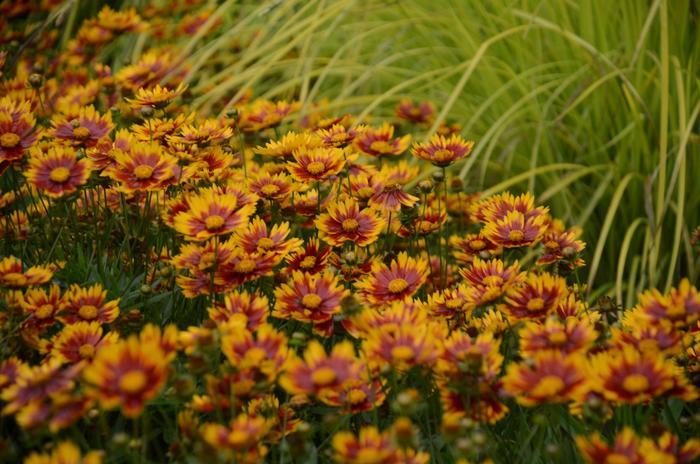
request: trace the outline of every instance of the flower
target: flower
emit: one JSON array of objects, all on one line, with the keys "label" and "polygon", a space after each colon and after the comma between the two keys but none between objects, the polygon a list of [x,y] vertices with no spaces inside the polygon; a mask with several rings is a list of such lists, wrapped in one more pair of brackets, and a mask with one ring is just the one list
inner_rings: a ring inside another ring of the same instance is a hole
[{"label": "flower", "polygon": [[311,274],[315,274],[322,271],[326,268],[326,263],[331,252],[331,248],[327,247],[323,248],[321,247],[318,239],[312,237],[309,241],[303,251],[293,252],[286,258],[288,271],[299,270]]},{"label": "flower", "polygon": [[362,298],[371,304],[384,305],[393,301],[402,300],[415,294],[425,282],[428,274],[427,263],[421,259],[415,259],[402,252],[389,266],[379,261],[373,262],[370,274],[355,284]]},{"label": "flower", "polygon": [[237,231],[235,237],[235,242],[239,246],[247,253],[252,254],[257,253],[274,255],[281,260],[289,253],[293,251],[298,251],[303,243],[301,239],[297,238],[287,238],[290,232],[290,228],[289,223],[285,222],[280,224],[275,224],[268,232],[266,222],[257,216],[243,229]]},{"label": "flower", "polygon": [[615,437],[614,442],[611,446],[602,441],[600,435],[596,433],[589,437],[580,436],[576,438],[576,443],[585,461],[592,464],[603,463],[617,463],[646,464],[672,462],[667,460],[659,451],[650,439],[637,437],[632,429],[626,427]]},{"label": "flower", "polygon": [[101,464],[104,456],[104,451],[90,451],[83,455],[77,445],[70,441],[61,441],[49,452],[44,453],[32,452],[23,462],[23,464]]},{"label": "flower", "polygon": [[526,356],[533,356],[543,351],[556,351],[566,354],[585,352],[589,350],[597,337],[597,333],[588,321],[571,317],[564,321],[553,318],[548,318],[545,323],[530,320],[519,333],[521,352]]},{"label": "flower", "polygon": [[107,293],[100,284],[95,284],[87,288],[83,288],[74,284],[67,294],[67,303],[64,310],[59,315],[59,319],[66,324],[71,324],[81,321],[94,321],[103,324],[108,324],[114,321],[119,315],[119,299],[107,301]]},{"label": "flower", "polygon": [[350,293],[340,285],[336,276],[328,271],[316,274],[312,274],[294,271],[289,282],[281,285],[275,289],[275,296],[276,302],[272,315],[275,317],[313,323],[316,332],[329,336],[333,329],[332,322],[332,317],[340,312],[342,299]]},{"label": "flower", "polygon": [[96,352],[92,364],[85,368],[84,377],[89,386],[88,394],[99,401],[104,408],[112,409],[118,406],[122,408],[124,414],[129,418],[137,417],[143,409],[146,402],[156,396],[163,385],[168,375],[169,358],[164,352],[160,345],[154,341],[145,342],[133,335],[126,339],[102,348]]},{"label": "flower", "polygon": [[294,161],[290,161],[287,165],[288,169],[294,178],[300,182],[319,181],[324,180],[331,176],[336,175],[341,171],[345,163],[343,152],[340,148],[314,148],[309,150],[303,149],[297,150],[293,152]]},{"label": "flower", "polygon": [[386,122],[382,126],[376,129],[370,128],[365,128],[355,137],[353,145],[356,149],[370,156],[379,157],[385,155],[399,155],[407,149],[411,139],[411,135],[407,135],[393,139],[394,127]]},{"label": "flower", "polygon": [[396,116],[401,119],[418,124],[428,124],[434,119],[435,109],[433,105],[428,101],[423,101],[417,104],[409,99],[402,99],[397,106],[395,110]]},{"label": "flower", "polygon": [[31,111],[29,101],[17,101],[7,96],[0,99],[0,165],[5,162],[11,162],[21,159],[24,154],[35,142],[40,133],[35,130],[36,121]]},{"label": "flower", "polygon": [[586,263],[578,256],[587,244],[577,238],[582,234],[580,228],[574,228],[570,230],[560,232],[556,231],[548,232],[543,236],[542,241],[545,251],[543,255],[537,260],[537,265],[545,265],[557,262],[564,262],[571,268],[583,266]]},{"label": "flower", "polygon": [[143,88],[137,89],[133,99],[126,98],[132,108],[139,108],[148,106],[156,108],[163,108],[168,105],[169,102],[183,94],[186,90],[188,86],[181,83],[176,88],[171,90],[167,87],[162,87],[157,84],[153,87],[147,89]]},{"label": "flower", "polygon": [[269,308],[269,301],[266,296],[258,293],[249,293],[245,291],[234,291],[224,294],[224,304],[209,308],[208,313],[210,318],[219,323],[224,323],[234,319],[241,319],[245,321],[247,329],[253,331],[266,322]]},{"label": "flower", "polygon": [[499,305],[499,309],[504,310],[512,319],[541,319],[554,312],[567,295],[566,283],[564,278],[546,273],[538,274],[529,273],[523,283],[512,288],[506,292],[504,304]]},{"label": "flower", "polygon": [[470,287],[467,293],[467,298],[474,306],[480,306],[494,301],[523,281],[526,273],[520,272],[520,266],[517,261],[507,267],[500,259],[482,260],[474,256],[470,266],[464,269],[460,269],[459,273],[463,277]]},{"label": "flower", "polygon": [[546,230],[545,217],[541,216],[527,217],[518,211],[508,211],[504,217],[487,223],[482,230],[483,235],[490,241],[504,248],[529,247],[539,241],[543,236]]},{"label": "flower", "polygon": [[53,129],[50,131],[50,135],[70,145],[80,147],[92,147],[97,145],[98,141],[108,134],[113,128],[110,112],[102,115],[97,112],[92,105],[80,108],[75,111],[71,110],[66,114],[58,114],[52,120]]},{"label": "flower", "polygon": [[385,185],[382,191],[374,194],[369,200],[369,205],[377,208],[391,212],[395,212],[400,210],[402,206],[404,206],[409,208],[416,204],[418,198],[403,191],[402,186],[398,183],[391,183]]},{"label": "flower", "polygon": [[99,322],[86,322],[82,321],[64,327],[62,331],[57,334],[52,341],[51,356],[64,362],[69,363],[77,363],[81,361],[92,361],[95,354],[100,348],[112,344],[118,340],[118,336],[116,332],[109,332],[105,334]]},{"label": "flower", "polygon": [[315,222],[319,232],[319,238],[333,246],[341,246],[346,242],[352,242],[359,246],[366,246],[376,241],[382,229],[384,222],[374,209],[368,208],[360,209],[358,203],[350,199],[329,205],[326,213],[319,215]]},{"label": "flower", "polygon": [[286,336],[274,329],[271,325],[263,324],[253,332],[235,325],[230,325],[222,337],[221,343],[222,351],[227,358],[230,364],[240,371],[249,372],[258,381],[265,379],[272,382],[280,372],[289,354]]},{"label": "flower", "polygon": [[289,176],[282,173],[273,175],[268,172],[263,171],[251,179],[248,184],[249,190],[257,195],[261,198],[271,201],[280,203],[289,198],[292,192],[292,185]]},{"label": "flower", "polygon": [[103,171],[102,176],[108,176],[118,182],[118,189],[124,192],[145,191],[153,191],[162,189],[166,185],[175,181],[179,172],[176,158],[166,153],[160,145],[143,142],[134,142],[129,145],[127,151],[118,149],[113,152],[114,163]]},{"label": "flower", "polygon": [[686,327],[690,326],[700,319],[700,294],[695,287],[691,285],[689,279],[683,278],[677,288],[672,288],[666,295],[662,295],[658,290],[654,289],[645,292],[640,295],[639,309],[651,323],[657,324],[661,321],[668,321],[677,327]]},{"label": "flower", "polygon": [[508,366],[507,372],[503,380],[503,387],[506,393],[515,397],[519,403],[528,406],[545,403],[557,403],[566,402],[577,399],[587,390],[587,372],[581,358],[575,355],[567,355],[557,352],[543,352],[535,357],[531,366],[527,363],[513,363]]},{"label": "flower", "polygon": [[6,404],[2,411],[3,415],[14,414],[35,403],[40,402],[52,395],[72,389],[77,370],[73,368],[62,369],[63,363],[57,359],[51,359],[46,362],[37,366],[19,365],[14,383],[2,391],[1,398]]},{"label": "flower", "polygon": [[608,400],[620,403],[639,404],[664,395],[680,397],[686,401],[691,401],[698,396],[696,389],[690,385],[680,369],[656,352],[639,352],[633,347],[628,345],[621,349],[602,353],[594,357],[591,362],[592,366],[591,372],[595,374],[593,380],[593,388]]},{"label": "flower", "polygon": [[325,393],[331,394],[336,391],[347,382],[359,379],[362,366],[356,358],[352,342],[344,341],[335,344],[329,356],[317,340],[310,341],[302,359],[295,357],[290,357],[286,363],[284,372],[278,383],[290,394],[299,394],[321,396]]},{"label": "flower", "polygon": [[76,191],[78,187],[86,183],[91,173],[91,162],[85,158],[78,160],[75,151],[69,147],[53,146],[46,154],[36,151],[29,159],[29,167],[26,171],[25,175],[29,183],[48,196],[56,198]]},{"label": "flower", "polygon": [[232,193],[221,193],[213,189],[203,189],[196,195],[188,198],[188,210],[178,213],[174,219],[174,226],[175,230],[185,235],[188,240],[202,241],[214,236],[230,233],[248,223],[248,219],[255,210],[255,206],[251,204],[240,205],[237,197]]},{"label": "flower", "polygon": [[357,437],[350,432],[346,431],[342,431],[335,434],[332,439],[333,457],[334,462],[341,464],[392,464],[398,462],[402,462],[398,458],[398,452],[394,445],[388,432],[380,433],[376,427],[372,426],[366,426],[361,428]]},{"label": "flower", "polygon": [[13,256],[8,256],[0,260],[0,286],[15,288],[42,284],[51,280],[55,269],[50,266],[33,266],[26,269],[25,271],[21,260]]},{"label": "flower", "polygon": [[448,138],[439,134],[435,134],[425,143],[415,143],[411,150],[413,155],[419,158],[430,162],[436,166],[441,167],[446,167],[466,157],[471,153],[474,143],[471,141],[465,141],[461,136],[454,134]]},{"label": "flower", "polygon": [[290,131],[277,140],[271,140],[263,147],[258,146],[254,149],[255,153],[266,156],[283,159],[288,159],[292,158],[294,152],[298,152],[308,151],[326,146],[322,140],[313,134],[307,133],[298,133]]},{"label": "flower", "polygon": [[234,461],[243,464],[252,464],[263,462],[268,449],[261,443],[269,430],[268,420],[261,416],[250,416],[246,414],[240,414],[230,422],[229,427],[213,423],[204,423],[201,429],[201,434],[205,442],[217,450],[227,450],[233,452],[235,456]]},{"label": "flower", "polygon": [[44,289],[36,288],[28,289],[21,298],[20,305],[24,311],[29,317],[24,323],[24,327],[31,327],[40,331],[55,324],[56,316],[67,306],[67,295],[62,295],[58,285],[51,285],[48,294]]}]

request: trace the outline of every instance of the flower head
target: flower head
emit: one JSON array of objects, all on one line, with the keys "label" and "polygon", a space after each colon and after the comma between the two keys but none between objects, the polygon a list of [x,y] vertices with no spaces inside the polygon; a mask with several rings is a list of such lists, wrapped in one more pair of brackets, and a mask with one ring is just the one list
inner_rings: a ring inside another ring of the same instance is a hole
[{"label": "flower head", "polygon": [[455,134],[448,138],[438,134],[434,134],[427,143],[416,143],[411,150],[414,156],[430,162],[436,166],[441,167],[448,166],[464,158],[470,154],[474,144],[472,141],[466,141],[460,136]]},{"label": "flower head", "polygon": [[40,191],[51,197],[58,197],[75,192],[78,187],[86,183],[90,175],[91,169],[91,164],[89,160],[84,158],[79,160],[74,150],[69,147],[53,146],[46,154],[36,151],[29,160],[29,167],[25,174],[29,182]]},{"label": "flower head", "polygon": [[346,200],[331,205],[326,213],[322,214],[316,219],[315,223],[319,231],[319,237],[327,243],[333,246],[340,246],[347,242],[352,242],[359,246],[365,246],[376,241],[381,231],[384,222],[374,209],[367,208],[363,209],[353,200]]},{"label": "flower head", "polygon": [[371,273],[363,279],[357,282],[356,286],[362,298],[371,304],[384,305],[393,301],[402,300],[415,294],[425,282],[428,274],[427,263],[421,259],[415,259],[402,252],[389,266],[379,261],[373,262]]}]

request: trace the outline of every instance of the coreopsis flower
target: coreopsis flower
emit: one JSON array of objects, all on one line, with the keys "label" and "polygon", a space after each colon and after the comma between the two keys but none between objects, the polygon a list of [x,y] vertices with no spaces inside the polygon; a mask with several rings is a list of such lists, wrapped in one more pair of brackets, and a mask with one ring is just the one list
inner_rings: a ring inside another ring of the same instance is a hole
[{"label": "coreopsis flower", "polygon": [[475,234],[468,234],[464,236],[450,236],[449,243],[452,254],[459,264],[470,264],[476,256],[485,259],[502,254],[502,248],[489,240],[480,233]]},{"label": "coreopsis flower", "polygon": [[375,129],[368,127],[363,129],[354,139],[353,145],[358,151],[374,157],[378,157],[386,155],[400,155],[408,148],[411,139],[411,135],[407,135],[397,138],[393,138],[394,132],[394,127],[388,123],[384,123],[381,127]]},{"label": "coreopsis flower", "polygon": [[250,179],[248,183],[248,187],[250,191],[256,194],[261,198],[274,202],[281,203],[289,198],[293,190],[291,179],[284,173],[273,174],[263,171]]},{"label": "coreopsis flower", "polygon": [[510,364],[503,380],[504,391],[511,396],[515,396],[517,401],[526,406],[530,406],[545,403],[561,403],[577,399],[588,390],[587,379],[588,375],[583,359],[577,355],[568,355],[557,352],[552,351],[539,353],[533,360],[532,364],[524,362]]},{"label": "coreopsis flower", "polygon": [[3,415],[14,414],[35,403],[41,402],[50,396],[72,389],[74,385],[76,376],[78,371],[73,367],[62,369],[63,362],[56,359],[50,359],[44,363],[36,366],[26,365],[19,366],[15,380],[12,384],[3,390],[1,397],[6,404],[2,411]]},{"label": "coreopsis flower", "polygon": [[230,139],[233,134],[233,130],[222,121],[217,119],[208,119],[194,124],[185,124],[180,127],[177,133],[166,137],[166,139],[171,145],[180,144],[187,146],[194,145],[201,147],[220,144]]},{"label": "coreopsis flower", "polygon": [[247,330],[254,331],[267,321],[269,306],[269,301],[266,296],[258,293],[249,293],[245,291],[234,291],[225,294],[223,305],[219,305],[209,308],[208,313],[210,318],[218,323],[225,323],[231,320],[244,320]]},{"label": "coreopsis flower", "polygon": [[293,251],[298,251],[304,242],[298,238],[288,238],[290,231],[290,227],[288,222],[277,224],[271,227],[269,232],[265,221],[258,217],[250,221],[244,229],[239,229],[235,234],[235,243],[239,246],[247,253],[252,254],[256,253],[267,254],[272,254],[279,257],[280,261],[289,253]]},{"label": "coreopsis flower", "polygon": [[333,332],[333,316],[341,311],[341,300],[350,294],[339,282],[336,276],[329,271],[316,274],[294,271],[289,282],[281,285],[275,289],[275,305],[272,315],[279,318],[311,323],[314,325],[314,331],[321,334],[328,335]]},{"label": "coreopsis flower", "polygon": [[266,128],[275,126],[282,122],[285,117],[298,110],[301,106],[299,102],[293,102],[279,101],[275,102],[259,99],[242,108],[237,124],[238,128],[244,132],[257,132]]},{"label": "coreopsis flower", "polygon": [[4,389],[15,382],[19,371],[20,366],[27,365],[21,360],[17,356],[13,356],[4,360],[0,362],[0,395]]},{"label": "coreopsis flower", "polygon": [[230,233],[247,224],[249,218],[255,210],[255,206],[251,204],[241,205],[234,193],[221,193],[213,189],[203,189],[196,195],[188,198],[188,210],[178,213],[174,219],[174,226],[175,230],[185,235],[188,240],[202,241],[214,236]]},{"label": "coreopsis flower", "polygon": [[412,154],[418,158],[431,162],[434,165],[440,167],[446,167],[466,157],[471,153],[474,143],[473,141],[466,141],[460,135],[455,134],[448,138],[439,134],[435,134],[425,143],[415,143],[411,150]]},{"label": "coreopsis flower", "polygon": [[665,296],[655,289],[649,290],[641,294],[639,298],[640,301],[639,306],[641,312],[651,323],[656,324],[663,320],[668,321],[677,327],[686,327],[691,326],[700,319],[700,294],[687,278],[683,278],[677,288],[672,288]]},{"label": "coreopsis flower", "polygon": [[502,247],[507,248],[528,247],[540,241],[546,230],[545,216],[539,216],[527,217],[518,211],[508,211],[504,217],[486,223],[482,230],[483,235],[492,242]]},{"label": "coreopsis flower", "polygon": [[130,8],[118,11],[113,10],[108,6],[104,6],[97,15],[96,22],[102,28],[110,31],[116,33],[133,32],[137,32],[145,29],[146,25],[141,19],[136,9]]},{"label": "coreopsis flower", "polygon": [[494,382],[500,374],[503,358],[499,351],[501,341],[493,337],[493,333],[483,333],[473,340],[467,333],[460,331],[454,331],[444,341],[443,348],[435,366],[435,370],[441,381],[452,380],[458,380],[468,378],[476,378],[481,382]]},{"label": "coreopsis flower", "polygon": [[499,305],[499,309],[503,310],[513,319],[542,319],[556,311],[558,306],[567,296],[566,281],[560,277],[546,273],[538,274],[529,273],[524,282],[507,290],[504,303]]},{"label": "coreopsis flower", "polygon": [[[158,142],[164,145],[168,136],[175,135],[184,125],[192,124],[195,118],[195,113],[184,113],[178,115],[173,118],[151,118],[140,124],[135,124],[131,125],[129,133],[136,139],[143,142]],[[125,150],[127,147],[121,148]]]},{"label": "coreopsis flower", "polygon": [[687,441],[681,446],[679,438],[667,431],[657,440],[657,450],[665,456],[663,457],[676,464],[689,464],[700,456],[700,440],[696,439],[691,439]]},{"label": "coreopsis flower", "polygon": [[105,334],[99,322],[86,322],[83,321],[65,326],[52,340],[51,357],[58,359],[66,363],[77,363],[83,361],[91,362],[96,352],[101,348],[114,343],[118,340],[118,336],[116,332],[109,332]]},{"label": "coreopsis flower", "polygon": [[315,222],[318,230],[320,239],[333,246],[341,246],[346,242],[351,242],[359,246],[366,246],[376,241],[382,230],[384,223],[383,219],[378,215],[377,211],[370,208],[361,209],[357,202],[351,199],[347,199],[329,206],[326,213],[319,215]]},{"label": "coreopsis flower", "polygon": [[[548,208],[544,207],[535,207],[535,201],[534,196],[530,193],[526,193],[516,196],[509,192],[506,192],[478,201],[472,204],[472,221],[485,223],[492,222],[505,218],[508,213],[515,211],[520,213],[527,219],[540,216],[547,216],[548,212]],[[543,224],[549,227],[549,221],[545,220]]]},{"label": "coreopsis flower", "polygon": [[108,324],[114,321],[119,315],[119,299],[111,300],[107,301],[107,291],[103,289],[100,284],[95,284],[87,288],[84,288],[77,285],[72,285],[67,295],[67,303],[59,315],[59,319],[66,324],[71,324],[81,321],[85,321],[89,322],[94,321],[103,324]]},{"label": "coreopsis flower", "polygon": [[397,163],[387,163],[383,164],[378,174],[382,177],[387,184],[397,183],[403,186],[415,179],[421,171],[420,166],[415,164],[410,164],[405,160],[401,160]]},{"label": "coreopsis flower", "polygon": [[238,370],[252,372],[256,381],[265,380],[273,382],[278,375],[289,354],[286,336],[270,325],[264,323],[254,332],[242,328],[240,324],[229,326],[222,337],[221,344],[222,351],[232,366]]},{"label": "coreopsis flower", "polygon": [[331,176],[337,175],[342,170],[345,163],[343,150],[335,148],[327,148],[316,148],[308,150],[304,149],[296,150],[293,154],[294,161],[290,161],[287,165],[288,169],[294,178],[300,182],[319,181],[324,180]]},{"label": "coreopsis flower", "polygon": [[84,377],[89,386],[88,394],[99,401],[104,408],[111,409],[119,406],[127,417],[137,417],[142,411],[146,402],[156,397],[168,376],[169,358],[158,342],[142,340],[133,335],[127,339],[119,341],[111,345],[103,347],[96,352],[92,363],[83,370]]},{"label": "coreopsis flower", "polygon": [[[151,49],[142,54],[137,62],[123,67],[116,73],[115,78],[117,84],[124,88],[133,92],[139,88],[148,88],[161,82],[179,63],[172,52],[155,49]],[[173,78],[177,78],[180,76],[174,75]]]},{"label": "coreopsis flower", "polygon": [[322,345],[317,340],[311,340],[306,348],[303,358],[291,357],[287,360],[284,372],[278,383],[289,393],[313,396],[321,396],[325,393],[331,393],[336,391],[349,381],[354,381],[360,378],[360,373],[363,368],[356,357],[352,343],[348,341],[343,341],[334,345],[330,354],[326,354]]},{"label": "coreopsis flower", "polygon": [[52,120],[53,129],[49,132],[51,136],[70,145],[77,147],[85,148],[94,146],[113,129],[113,126],[110,112],[102,115],[96,111],[92,105],[80,108],[76,111],[71,110],[66,114],[58,114]]},{"label": "coreopsis flower", "polygon": [[395,110],[395,113],[398,118],[417,124],[428,124],[433,120],[435,113],[434,105],[428,101],[422,101],[417,104],[409,99],[402,99],[397,106]]},{"label": "coreopsis flower", "polygon": [[21,260],[13,256],[8,256],[0,260],[0,286],[13,288],[17,288],[42,284],[48,282],[52,279],[55,268],[51,266],[33,266],[25,269]]},{"label": "coreopsis flower", "polygon": [[576,443],[585,461],[590,464],[622,462],[632,464],[647,464],[673,462],[675,461],[664,459],[664,455],[659,451],[650,439],[637,437],[632,429],[627,427],[617,434],[612,445],[609,445],[602,440],[599,434],[595,433],[589,437],[580,436],[576,437]]},{"label": "coreopsis flower", "polygon": [[322,140],[313,134],[305,132],[301,133],[292,132],[290,131],[278,140],[271,140],[263,147],[259,146],[254,149],[255,153],[266,156],[283,159],[291,159],[295,151],[309,151],[317,148],[321,148],[326,146]]},{"label": "coreopsis flower", "polygon": [[520,266],[517,261],[510,265],[506,266],[501,260],[497,259],[483,260],[474,256],[470,266],[464,269],[460,269],[459,273],[466,281],[470,287],[467,299],[475,306],[480,306],[494,301],[523,281],[525,277],[525,273],[520,271]]},{"label": "coreopsis flower", "polygon": [[179,172],[176,158],[166,153],[160,145],[141,142],[131,143],[127,151],[117,150],[113,151],[114,163],[103,171],[103,176],[108,176],[117,182],[119,190],[124,192],[145,191],[153,191],[162,189],[166,185],[172,183],[177,180]]},{"label": "coreopsis flower", "polygon": [[29,168],[24,172],[28,182],[44,194],[55,198],[75,192],[79,187],[87,182],[91,172],[91,162],[85,158],[79,160],[74,150],[69,147],[54,146],[49,149],[48,153],[44,154],[38,151],[34,152],[29,159]]},{"label": "coreopsis flower", "polygon": [[269,424],[265,417],[259,416],[250,416],[246,414],[240,414],[230,422],[229,427],[213,423],[206,423],[202,425],[200,432],[205,442],[217,450],[225,450],[232,453],[232,461],[243,464],[254,464],[263,462],[268,450],[262,443],[263,439],[269,432]]},{"label": "coreopsis flower", "polygon": [[584,353],[588,351],[597,337],[597,333],[588,321],[571,317],[563,321],[553,318],[548,318],[544,323],[536,321],[528,321],[520,332],[520,350],[524,356],[533,356],[543,351],[557,351],[565,354]]},{"label": "coreopsis flower", "polygon": [[641,351],[645,351],[660,352],[664,354],[679,354],[681,347],[682,336],[680,332],[674,328],[672,324],[667,321],[661,321],[655,325],[650,325],[647,319],[638,310],[626,311],[622,323],[622,327],[612,327],[610,342],[612,346],[622,349],[626,345],[636,346]]},{"label": "coreopsis flower", "polygon": [[62,441],[55,446],[52,450],[44,453],[33,452],[24,459],[23,464],[101,464],[104,456],[104,451],[89,451],[83,455],[79,447],[74,443],[70,441]]},{"label": "coreopsis flower", "polygon": [[343,147],[352,143],[360,130],[356,129],[350,129],[340,124],[335,124],[326,129],[319,129],[315,131],[315,135],[322,141],[325,146],[330,147]]},{"label": "coreopsis flower", "polygon": [[332,441],[333,453],[333,461],[339,464],[392,464],[397,462],[401,462],[398,457],[398,451],[392,441],[389,432],[380,433],[376,427],[372,426],[366,426],[361,428],[357,437],[352,432],[344,431],[339,432],[334,435]]},{"label": "coreopsis flower", "polygon": [[409,208],[416,204],[418,198],[405,192],[400,183],[388,183],[390,184],[385,184],[383,190],[371,196],[369,200],[369,205],[384,210],[391,212],[397,212],[404,206]]},{"label": "coreopsis flower", "polygon": [[326,268],[326,264],[331,251],[331,247],[322,247],[318,239],[312,237],[309,241],[303,251],[293,252],[286,258],[287,264],[287,271],[299,270],[311,274],[315,274],[321,272]]},{"label": "coreopsis flower", "polygon": [[36,121],[31,111],[30,101],[17,101],[7,96],[0,99],[0,164],[15,161],[22,158],[26,150],[33,146],[39,134],[35,129]]},{"label": "coreopsis flower", "polygon": [[417,331],[416,326],[403,324],[397,325],[390,322],[375,327],[367,334],[361,348],[371,368],[380,369],[386,365],[392,366],[402,373],[414,366],[421,365],[431,366],[440,354],[440,346],[439,342],[446,334],[446,327],[438,322],[427,322]]},{"label": "coreopsis flower", "polygon": [[28,316],[23,325],[34,328],[40,331],[55,324],[58,314],[67,306],[67,295],[62,295],[58,285],[51,285],[49,291],[39,288],[33,288],[26,290],[19,303],[23,311]]},{"label": "coreopsis flower", "polygon": [[436,291],[429,295],[427,300],[426,307],[433,316],[441,317],[449,319],[454,318],[464,317],[475,308],[469,297],[470,289],[466,284],[461,284],[456,287]]},{"label": "coreopsis flower", "polygon": [[388,265],[378,260],[373,263],[370,274],[355,284],[362,298],[371,304],[382,305],[407,298],[413,296],[426,281],[428,273],[427,263],[421,259],[415,259],[402,252]]},{"label": "coreopsis flower", "polygon": [[171,101],[180,96],[186,91],[187,87],[188,86],[181,83],[175,89],[171,89],[157,85],[148,89],[142,88],[137,89],[133,99],[128,98],[126,99],[132,108],[151,107],[159,109],[168,105]]},{"label": "coreopsis flower", "polygon": [[537,265],[546,265],[558,262],[564,262],[571,268],[581,267],[586,263],[578,256],[585,247],[585,242],[578,239],[582,232],[580,228],[574,228],[561,232],[555,231],[546,233],[543,237],[541,241],[544,247],[544,255],[537,259]]},{"label": "coreopsis flower", "polygon": [[600,353],[591,360],[592,367],[591,372],[595,373],[592,386],[594,390],[612,402],[635,404],[646,402],[663,395],[679,397],[689,402],[697,398],[698,394],[695,388],[689,384],[680,368],[656,352],[640,352],[631,346],[625,346],[623,349]]}]

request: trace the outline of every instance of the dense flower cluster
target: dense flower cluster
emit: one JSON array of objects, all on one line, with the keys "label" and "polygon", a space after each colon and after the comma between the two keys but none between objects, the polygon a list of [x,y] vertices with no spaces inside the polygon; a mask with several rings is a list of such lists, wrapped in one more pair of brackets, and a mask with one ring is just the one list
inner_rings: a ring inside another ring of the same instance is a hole
[{"label": "dense flower cluster", "polygon": [[[119,36],[158,27],[154,10],[152,24],[134,10],[117,12],[106,7],[87,21],[36,82],[26,59],[0,82],[0,168],[3,172],[0,278],[0,393],[3,429],[18,437],[6,456],[26,462],[99,462],[113,453],[176,460],[195,453],[200,459],[245,463],[284,458],[330,460],[340,463],[428,463],[432,458],[474,463],[497,457],[499,428],[512,428],[515,420],[536,426],[519,431],[545,439],[542,416],[560,440],[574,435],[579,454],[589,462],[688,463],[700,456],[700,443],[677,425],[692,421],[700,372],[700,292],[687,278],[668,291],[643,291],[633,309],[586,302],[589,289],[577,283],[585,247],[578,228],[568,228],[530,194],[467,192],[451,167],[472,154],[473,143],[459,134],[458,125],[441,125],[435,135],[423,136],[435,113],[432,103],[401,100],[392,120],[364,126],[351,115],[328,115],[317,107],[301,115],[302,103],[241,99],[230,102],[236,110],[197,114],[183,98],[189,93],[175,49],[150,50],[115,71],[100,60],[100,50]],[[171,34],[192,33],[212,12],[200,12]],[[629,429],[632,415],[647,421]]]}]

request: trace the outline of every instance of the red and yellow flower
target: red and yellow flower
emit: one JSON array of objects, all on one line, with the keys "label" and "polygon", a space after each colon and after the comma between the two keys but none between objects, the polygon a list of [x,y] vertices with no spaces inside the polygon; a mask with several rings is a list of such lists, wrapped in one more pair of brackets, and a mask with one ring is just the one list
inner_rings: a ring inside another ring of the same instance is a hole
[{"label": "red and yellow flower", "polygon": [[294,161],[290,161],[287,165],[289,171],[295,179],[301,182],[318,181],[324,180],[339,173],[343,169],[345,162],[344,153],[342,149],[322,147],[324,148],[302,149],[298,149],[293,152]]},{"label": "red and yellow flower", "polygon": [[406,135],[397,138],[393,138],[394,132],[394,127],[388,123],[384,123],[380,128],[374,128],[366,127],[355,137],[353,146],[361,152],[374,157],[378,157],[388,155],[400,155],[405,152],[409,145],[411,140],[411,135]]},{"label": "red and yellow flower", "polygon": [[326,213],[319,215],[315,222],[319,232],[319,237],[327,243],[333,246],[341,246],[346,242],[351,242],[359,246],[366,246],[376,241],[382,230],[384,222],[374,209],[368,208],[361,209],[356,201],[348,199],[329,206]]},{"label": "red and yellow flower", "polygon": [[111,409],[120,406],[125,416],[133,418],[141,414],[146,402],[157,396],[168,376],[170,357],[166,355],[158,342],[140,340],[136,336],[132,336],[127,339],[102,348],[96,352],[93,362],[84,370],[84,377],[89,386],[88,394],[99,401],[104,408]]},{"label": "red and yellow flower", "polygon": [[114,126],[112,123],[110,112],[102,115],[96,111],[92,105],[85,107],[73,108],[65,114],[59,114],[54,117],[52,121],[53,128],[50,132],[50,135],[70,145],[83,148],[95,146],[99,140],[108,135]]},{"label": "red and yellow flower", "polygon": [[214,236],[230,233],[246,225],[255,208],[253,204],[240,204],[238,198],[232,193],[221,193],[213,189],[202,189],[197,195],[188,198],[188,210],[178,213],[174,219],[174,226],[175,230],[185,235],[188,240],[202,241]]},{"label": "red and yellow flower", "polygon": [[0,165],[6,162],[12,162],[21,159],[26,151],[33,146],[40,133],[35,129],[36,121],[31,111],[31,107],[29,101],[17,101],[7,96],[0,99]]},{"label": "red and yellow flower", "polygon": [[403,251],[389,266],[378,260],[373,263],[370,274],[355,284],[361,297],[370,304],[383,305],[413,296],[426,281],[428,273],[427,263],[423,260],[410,257]]},{"label": "red and yellow flower", "polygon": [[74,150],[69,147],[56,146],[49,149],[48,153],[44,154],[36,150],[29,159],[29,167],[25,173],[28,182],[44,194],[55,198],[75,192],[79,186],[84,185],[90,176],[91,170],[91,162],[85,158],[79,160]]},{"label": "red and yellow flower", "polygon": [[416,143],[412,148],[412,154],[418,158],[431,162],[434,165],[440,167],[446,167],[466,157],[471,153],[474,143],[473,141],[466,141],[460,136],[456,134],[449,137],[445,137],[439,134],[435,134],[425,143]]},{"label": "red and yellow flower", "polygon": [[119,299],[107,301],[107,291],[103,289],[100,284],[96,284],[87,288],[83,288],[74,284],[67,294],[67,303],[64,310],[59,315],[59,319],[66,324],[71,324],[81,321],[91,322],[93,321],[102,324],[108,324],[114,321],[119,315]]},{"label": "red and yellow flower", "polygon": [[341,286],[336,276],[328,271],[316,274],[312,274],[294,271],[289,282],[281,285],[275,289],[276,304],[272,315],[279,318],[296,320],[313,324],[315,332],[330,336],[333,330],[333,316],[341,312],[341,301],[350,293]]},{"label": "red and yellow flower", "polygon": [[77,363],[83,361],[91,362],[97,351],[103,347],[108,346],[114,343],[118,340],[118,336],[116,332],[109,332],[105,334],[99,322],[86,322],[82,321],[64,327],[52,340],[51,356],[66,363]]},{"label": "red and yellow flower", "polygon": [[527,319],[542,319],[556,311],[560,302],[564,301],[568,293],[565,280],[558,276],[546,273],[538,274],[530,273],[525,281],[509,290],[506,294],[504,303],[498,306],[514,320]]},{"label": "red and yellow flower", "polygon": [[38,285],[48,282],[52,279],[55,267],[50,265],[46,266],[35,266],[29,267],[25,270],[21,260],[13,256],[8,256],[0,260],[0,286],[15,288]]},{"label": "red and yellow flower", "polygon": [[127,151],[118,149],[113,152],[114,162],[103,171],[103,176],[108,176],[118,183],[118,188],[123,192],[146,191],[153,191],[162,189],[166,185],[176,182],[180,172],[177,163],[177,159],[166,153],[160,145],[143,142],[135,142],[130,145]]}]

